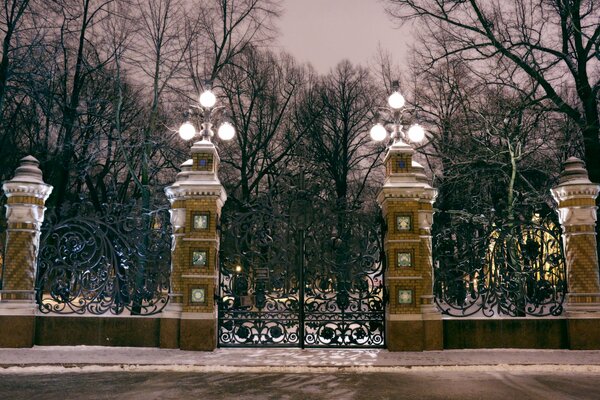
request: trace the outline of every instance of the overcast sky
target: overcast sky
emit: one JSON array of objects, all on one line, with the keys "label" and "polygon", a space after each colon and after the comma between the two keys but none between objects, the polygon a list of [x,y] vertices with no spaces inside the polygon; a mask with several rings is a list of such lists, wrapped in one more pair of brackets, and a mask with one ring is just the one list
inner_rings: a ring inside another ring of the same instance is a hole
[{"label": "overcast sky", "polygon": [[283,0],[284,16],[279,20],[280,36],[278,42],[282,49],[290,53],[302,62],[310,62],[318,72],[325,73],[343,59],[348,59],[352,62],[366,64],[376,54],[378,43],[385,49],[392,53],[395,61],[402,64],[407,52],[407,45],[410,41],[409,28],[396,29],[385,13],[381,2],[377,0]]}]

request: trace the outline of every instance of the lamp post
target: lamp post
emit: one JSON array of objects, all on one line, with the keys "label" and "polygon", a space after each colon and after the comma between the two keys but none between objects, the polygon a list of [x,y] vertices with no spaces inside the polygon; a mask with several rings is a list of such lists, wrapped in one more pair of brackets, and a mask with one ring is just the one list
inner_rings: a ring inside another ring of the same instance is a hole
[{"label": "lamp post", "polygon": [[186,114],[186,120],[177,131],[183,140],[190,140],[199,134],[200,140],[194,142],[190,150],[191,158],[183,163],[174,183],[164,189],[171,206],[171,225],[173,230],[171,253],[171,275],[169,303],[162,313],[161,330],[161,347],[180,348],[184,350],[200,350],[211,351],[216,348],[218,327],[217,318],[218,305],[216,296],[219,285],[218,279],[219,225],[222,208],[227,198],[226,192],[218,177],[220,160],[218,152],[212,140],[215,134],[212,129],[217,120],[223,121],[216,132],[221,140],[231,140],[235,135],[235,129],[226,119],[223,106],[218,106],[215,94],[209,89],[202,93]]},{"label": "lamp post", "polygon": [[375,141],[380,142],[386,139],[388,132],[385,126],[391,126],[391,132],[390,136],[394,144],[400,142],[409,140],[417,143],[422,141],[425,137],[425,130],[417,123],[410,126],[407,133],[403,130],[405,119],[405,114],[415,111],[412,109],[405,108],[405,100],[403,96],[399,91],[399,84],[397,80],[392,83],[393,91],[388,98],[388,107],[382,108],[385,112],[382,121],[377,123],[371,128],[370,133],[371,138]]},{"label": "lamp post", "polygon": [[[384,183],[376,198],[381,208],[386,228],[383,241],[387,263],[384,279],[387,297],[385,324],[387,348],[391,351],[409,351],[438,350],[443,348],[443,327],[441,316],[435,307],[433,293],[433,269],[431,245],[431,229],[436,191],[429,183],[423,166],[413,160],[415,151],[407,142],[421,142],[425,137],[425,131],[419,124],[413,124],[405,134],[403,128],[408,119],[404,115],[415,111],[404,108],[405,100],[398,90],[398,82],[392,84],[393,92],[388,98],[387,116],[369,131],[374,141],[386,140],[388,132],[386,125],[390,126],[393,143],[389,146],[384,159],[386,170]],[[406,336],[407,330],[413,334]]]},{"label": "lamp post", "polygon": [[[213,121],[220,117],[222,121],[217,131],[219,138],[226,141],[231,140],[235,135],[235,129],[231,123],[226,119],[223,106],[215,106],[217,102],[217,98],[210,88],[200,94],[197,104],[192,104],[186,114],[186,121],[180,127],[178,131],[181,138],[188,141],[199,134],[204,141],[210,142],[214,136],[213,128]],[[201,120],[199,131],[191,121],[191,119]]]}]

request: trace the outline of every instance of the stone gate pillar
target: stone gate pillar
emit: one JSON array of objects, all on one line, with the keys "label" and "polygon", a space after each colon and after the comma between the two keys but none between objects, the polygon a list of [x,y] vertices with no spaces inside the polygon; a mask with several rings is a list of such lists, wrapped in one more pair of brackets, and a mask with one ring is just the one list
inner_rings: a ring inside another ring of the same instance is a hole
[{"label": "stone gate pillar", "polygon": [[218,178],[219,157],[214,145],[210,141],[202,140],[195,143],[191,149],[192,158],[184,163],[175,183],[164,190],[171,204],[171,221],[173,230],[170,303],[164,311],[161,323],[161,347],[178,347],[188,350],[213,350],[217,343],[217,308],[215,302],[218,274],[219,235],[217,227],[223,205],[226,199],[226,193]]},{"label": "stone gate pillar", "polygon": [[564,250],[566,261],[568,292],[565,308],[568,323],[569,341],[571,349],[600,349],[600,287],[598,259],[595,226],[597,218],[595,201],[600,191],[600,185],[595,184],[590,181],[583,160],[572,157],[565,161],[558,185],[551,190],[552,194],[558,205],[558,212],[561,225]]},{"label": "stone gate pillar", "polygon": [[22,159],[13,179],[4,182],[2,187],[7,199],[6,207],[7,213],[7,227],[2,282],[0,293],[0,347],[33,347],[35,325],[35,285],[38,249],[41,227],[44,218],[45,202],[51,193],[53,187],[44,183],[38,160],[31,156],[27,156]]},{"label": "stone gate pillar", "polygon": [[433,302],[433,275],[431,245],[431,230],[433,211],[433,205],[437,192],[428,183],[422,166],[412,160],[414,149],[399,140],[391,146],[385,158],[386,174],[385,182],[377,198],[379,204],[382,208],[387,227],[384,244],[387,260],[386,277],[386,288],[389,300],[386,311],[386,338],[389,351],[415,351],[443,349],[443,327],[441,317]]}]

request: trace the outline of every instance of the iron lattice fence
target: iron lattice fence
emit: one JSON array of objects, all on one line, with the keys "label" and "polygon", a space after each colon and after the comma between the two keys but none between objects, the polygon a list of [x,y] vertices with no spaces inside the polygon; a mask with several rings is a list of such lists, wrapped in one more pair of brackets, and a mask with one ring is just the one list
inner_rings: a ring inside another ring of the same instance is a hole
[{"label": "iron lattice fence", "polygon": [[528,221],[491,221],[482,217],[458,215],[445,215],[449,222],[444,229],[440,229],[434,237],[434,293],[436,302],[442,313],[455,317],[478,316],[509,316],[513,317],[534,316],[556,316],[561,314],[567,287],[565,265],[559,226],[553,219],[536,216]]},{"label": "iron lattice fence", "polygon": [[168,209],[145,212],[136,204],[103,204],[99,210],[90,203],[83,202],[47,212],[41,235],[36,286],[36,299],[41,313],[78,314],[120,314],[127,310],[136,315],[149,315],[159,313],[167,304],[169,292],[171,231]]}]

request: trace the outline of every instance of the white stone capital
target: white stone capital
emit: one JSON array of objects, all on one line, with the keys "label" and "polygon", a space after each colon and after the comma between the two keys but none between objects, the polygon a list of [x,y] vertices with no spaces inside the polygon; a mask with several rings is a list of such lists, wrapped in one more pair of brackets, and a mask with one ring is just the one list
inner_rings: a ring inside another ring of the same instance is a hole
[{"label": "white stone capital", "polygon": [[3,183],[2,188],[5,194],[9,198],[15,196],[29,196],[38,198],[42,199],[46,201],[50,195],[53,189],[53,186],[43,183],[38,183],[18,181],[7,181]]},{"label": "white stone capital", "polygon": [[177,200],[196,199],[200,197],[211,197],[216,199],[218,208],[222,207],[226,200],[227,196],[224,188],[219,181],[189,181],[179,181],[172,185],[165,188],[166,195],[171,204]]},{"label": "white stone capital", "polygon": [[551,189],[552,196],[559,205],[563,201],[575,199],[596,199],[600,191],[600,186],[592,183],[578,183],[574,184],[570,183],[566,183],[555,187]]},{"label": "white stone capital", "polygon": [[10,224],[17,223],[25,223],[34,224],[39,230],[44,220],[44,214],[46,207],[32,204],[6,204],[7,212],[6,214],[8,223]]},{"label": "white stone capital", "polygon": [[428,185],[421,182],[415,182],[415,185],[408,185],[394,184],[384,185],[378,194],[377,200],[380,205],[389,200],[410,200],[427,202],[432,204],[435,200],[437,195],[437,190]]},{"label": "white stone capital", "polygon": [[565,227],[583,225],[595,225],[597,218],[597,212],[596,207],[562,207],[558,209],[559,221],[562,226]]}]

